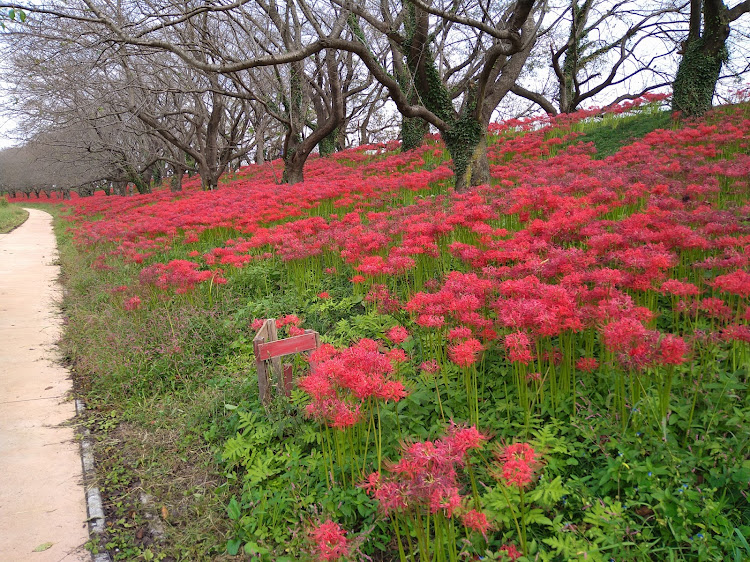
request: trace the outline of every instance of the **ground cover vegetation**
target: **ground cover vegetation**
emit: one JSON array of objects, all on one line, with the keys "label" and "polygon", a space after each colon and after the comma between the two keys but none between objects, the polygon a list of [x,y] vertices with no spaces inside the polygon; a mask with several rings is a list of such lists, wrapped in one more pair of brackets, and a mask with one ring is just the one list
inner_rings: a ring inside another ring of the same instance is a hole
[{"label": "ground cover vegetation", "polygon": [[[106,548],[118,559],[394,560],[415,562],[469,560],[741,560],[750,557],[749,363],[750,105],[720,107],[699,120],[676,120],[661,111],[658,96],[601,112],[590,111],[494,124],[487,142],[492,182],[461,193],[452,189],[452,162],[439,138],[405,153],[394,143],[363,146],[309,162],[304,182],[279,188],[280,161],[246,167],[221,179],[218,191],[200,191],[200,178],[187,179],[180,194],[164,189],[138,196],[77,198],[66,204],[58,221],[68,284],[65,350],[91,408],[86,423],[101,440],[98,455],[108,514]],[[275,318],[282,337],[316,329],[325,344],[307,361],[295,358],[295,389],[264,407],[257,397],[252,338],[265,318]]]},{"label": "ground cover vegetation", "polygon": [[24,222],[28,216],[28,212],[16,205],[10,205],[5,197],[0,198],[0,233],[7,233],[9,232]]}]

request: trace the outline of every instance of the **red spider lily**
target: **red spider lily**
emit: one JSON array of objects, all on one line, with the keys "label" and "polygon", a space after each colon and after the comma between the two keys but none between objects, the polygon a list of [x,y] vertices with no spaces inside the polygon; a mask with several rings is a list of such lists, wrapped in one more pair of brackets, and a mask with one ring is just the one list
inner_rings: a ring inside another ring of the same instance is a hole
[{"label": "red spider lily", "polygon": [[608,350],[615,354],[619,361],[628,367],[641,368],[653,364],[657,359],[657,355],[659,335],[656,331],[646,329],[640,321],[631,317],[625,317],[610,323],[602,328],[604,343]]},{"label": "red spider lily", "polygon": [[661,363],[671,365],[678,365],[683,363],[687,360],[688,344],[681,338],[667,333],[659,342],[660,359]]},{"label": "red spider lily", "polygon": [[395,326],[386,332],[386,336],[392,343],[396,344],[400,344],[404,342],[409,336],[408,331],[404,327],[400,326]]},{"label": "red spider lily", "polygon": [[487,519],[486,514],[480,511],[472,509],[465,512],[461,515],[461,519],[464,526],[475,531],[479,532],[486,537],[488,531],[491,527]]},{"label": "red spider lily", "polygon": [[554,336],[565,330],[580,331],[583,324],[575,297],[568,289],[560,286],[541,283],[535,276],[529,276],[519,280],[509,280],[500,284],[499,290],[506,298],[496,301],[494,305],[500,323],[505,326],[520,330],[526,330],[540,336]]},{"label": "red spider lily", "polygon": [[733,310],[722,300],[718,298],[710,297],[701,300],[694,308],[696,308],[702,312],[708,317],[722,321],[727,321],[731,319],[733,315]]},{"label": "red spider lily", "polygon": [[516,546],[512,544],[507,544],[509,545],[504,545],[500,547],[499,552],[504,554],[508,559],[512,561],[516,560],[522,556],[522,553],[518,550]]},{"label": "red spider lily", "polygon": [[597,359],[592,357],[586,358],[580,358],[576,363],[576,368],[581,371],[586,372],[593,372],[599,367],[599,363]]},{"label": "red spider lily", "polygon": [[437,374],[440,370],[440,364],[434,359],[429,361],[423,362],[420,366],[420,370],[426,373],[431,374]]},{"label": "red spider lily", "polygon": [[713,285],[720,290],[737,295],[743,298],[750,296],[750,273],[740,270],[730,273],[718,276],[714,280]]},{"label": "red spider lily", "polygon": [[721,338],[726,341],[733,341],[750,343],[750,326],[733,324],[724,328],[721,333]]},{"label": "red spider lily", "polygon": [[451,361],[461,367],[467,367],[473,364],[477,361],[477,354],[484,349],[480,341],[474,338],[469,338],[469,339],[449,347],[448,351]]},{"label": "red spider lily", "polygon": [[680,297],[697,296],[701,293],[700,289],[696,286],[694,284],[670,279],[661,284],[660,292],[667,294],[671,294]]},{"label": "red spider lily", "polygon": [[338,350],[329,345],[324,345],[311,354],[310,360],[315,366],[311,373],[298,381],[298,386],[311,397],[312,402],[307,408],[307,414],[336,428],[343,428],[353,425],[359,421],[361,404],[371,398],[386,401],[397,401],[406,396],[406,390],[401,382],[391,379],[394,372],[392,361],[402,362],[406,357],[402,355],[391,355],[380,352],[378,343],[372,340],[363,339],[353,346]]},{"label": "red spider lily", "polygon": [[141,300],[138,296],[134,296],[124,302],[124,309],[130,311],[139,309],[141,305]]},{"label": "red spider lily", "polygon": [[365,298],[365,301],[376,305],[378,312],[382,314],[390,314],[400,309],[401,308],[401,304],[397,298],[382,284],[373,284]]},{"label": "red spider lily", "polygon": [[498,451],[496,457],[500,465],[500,476],[506,484],[520,488],[524,488],[530,484],[533,480],[534,473],[538,464],[538,454],[529,443],[517,443],[508,446]]},{"label": "red spider lily", "polygon": [[348,555],[349,551],[346,536],[346,530],[342,529],[340,525],[329,519],[324,522],[317,525],[310,532],[310,536],[314,544],[314,553],[318,560],[329,561],[334,561]]},{"label": "red spider lily", "polygon": [[277,328],[281,328],[288,325],[299,326],[302,322],[300,318],[293,314],[289,314],[282,317],[283,318],[276,319],[275,323]]},{"label": "red spider lily", "polygon": [[288,329],[289,335],[292,336],[298,336],[306,334],[304,329],[294,325],[290,325]]},{"label": "red spider lily", "polygon": [[176,287],[176,293],[182,293],[188,292],[198,284],[208,280],[214,276],[213,272],[207,270],[199,271],[199,264],[185,260],[174,260],[166,264],[157,264],[144,268],[140,273],[140,279],[142,283],[151,283],[162,289],[166,289],[170,287]]},{"label": "red spider lily", "polygon": [[505,336],[504,342],[509,355],[509,360],[512,362],[516,362],[528,365],[533,358],[530,341],[527,334],[523,332],[515,332]]},{"label": "red spider lily", "polygon": [[373,473],[368,476],[362,487],[379,502],[381,510],[387,514],[409,510],[422,511],[434,514],[440,512],[450,518],[460,506],[463,500],[458,479],[458,468],[463,467],[468,450],[481,448],[487,438],[473,427],[464,427],[453,424],[448,428],[447,435],[434,441],[425,441],[403,446],[402,459],[389,467],[390,476],[385,478],[379,473]]},{"label": "red spider lily", "polygon": [[463,326],[457,327],[450,330],[447,337],[450,341],[461,340],[465,340],[473,337],[473,333],[470,328]]}]

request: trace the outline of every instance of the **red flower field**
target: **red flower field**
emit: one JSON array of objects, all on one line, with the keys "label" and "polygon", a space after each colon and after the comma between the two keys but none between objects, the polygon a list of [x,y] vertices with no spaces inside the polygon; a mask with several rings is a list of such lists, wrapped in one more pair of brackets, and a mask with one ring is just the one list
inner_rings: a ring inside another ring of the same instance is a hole
[{"label": "red flower field", "polygon": [[[298,315],[277,324],[294,336],[310,325],[328,342],[313,355],[314,370],[300,374],[292,403],[320,435],[314,446],[320,487],[343,488],[367,510],[324,509],[309,535],[320,560],[352,559],[378,548],[398,559],[475,560],[491,551],[496,558],[572,559],[574,549],[589,549],[595,559],[637,559],[652,545],[666,545],[685,560],[729,556],[731,537],[747,536],[748,438],[715,448],[744,424],[750,353],[750,119],[747,106],[724,107],[700,121],[673,122],[600,159],[589,133],[658,113],[658,97],[603,112],[588,111],[560,117],[510,121],[493,126],[489,149],[492,183],[459,194],[451,188],[451,162],[436,138],[417,150],[401,154],[397,143],[360,147],[309,161],[304,184],[279,186],[281,162],[246,167],[225,178],[216,192],[201,192],[199,177],[187,180],[182,194],[160,189],[149,195],[77,198],[68,202],[70,230],[80,248],[97,253],[92,266],[113,279],[109,298],[127,315],[145,315],[167,302],[210,302],[226,291],[246,300],[285,294],[294,306],[255,312],[256,317]],[[673,497],[682,481],[691,486],[690,507]],[[720,501],[723,523],[699,510]],[[251,512],[256,492],[245,487],[243,508]],[[332,314],[346,304],[361,323]],[[719,468],[724,457],[736,459],[731,477]],[[660,523],[627,508],[644,504]],[[252,532],[238,524],[236,540],[247,541]],[[481,453],[485,441],[496,442],[496,453]],[[662,447],[672,456],[657,471]],[[367,546],[369,534],[378,535],[379,547]],[[587,462],[575,455],[588,442]],[[348,522],[347,532],[331,519]],[[657,486],[653,475],[670,483]]]}]

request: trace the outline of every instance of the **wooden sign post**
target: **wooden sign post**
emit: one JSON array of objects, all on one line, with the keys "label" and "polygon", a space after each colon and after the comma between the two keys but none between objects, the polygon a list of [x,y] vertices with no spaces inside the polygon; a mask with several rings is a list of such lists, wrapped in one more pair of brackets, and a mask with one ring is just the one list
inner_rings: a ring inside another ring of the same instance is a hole
[{"label": "wooden sign post", "polygon": [[275,386],[282,391],[288,397],[292,387],[292,364],[286,364],[282,366],[280,357],[297,353],[309,353],[320,347],[320,337],[317,332],[307,329],[303,335],[278,340],[277,335],[276,319],[267,319],[258,331],[253,341],[257,372],[260,399],[265,406],[271,401],[271,387]]}]

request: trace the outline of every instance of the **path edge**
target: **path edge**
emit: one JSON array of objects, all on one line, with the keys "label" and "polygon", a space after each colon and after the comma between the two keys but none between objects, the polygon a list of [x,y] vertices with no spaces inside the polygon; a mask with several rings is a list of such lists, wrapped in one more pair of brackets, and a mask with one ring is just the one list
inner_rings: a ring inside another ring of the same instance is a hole
[{"label": "path edge", "polygon": [[[90,435],[90,431],[86,428],[80,426],[80,450],[86,499],[87,519],[89,530],[89,538],[99,543],[106,527],[106,523],[100,491],[96,483],[96,476],[93,451],[93,445]],[[97,554],[91,553],[93,562],[112,562],[109,554],[105,552]],[[77,416],[82,417],[85,411],[85,404],[82,399],[75,398],[75,404]]]}]

